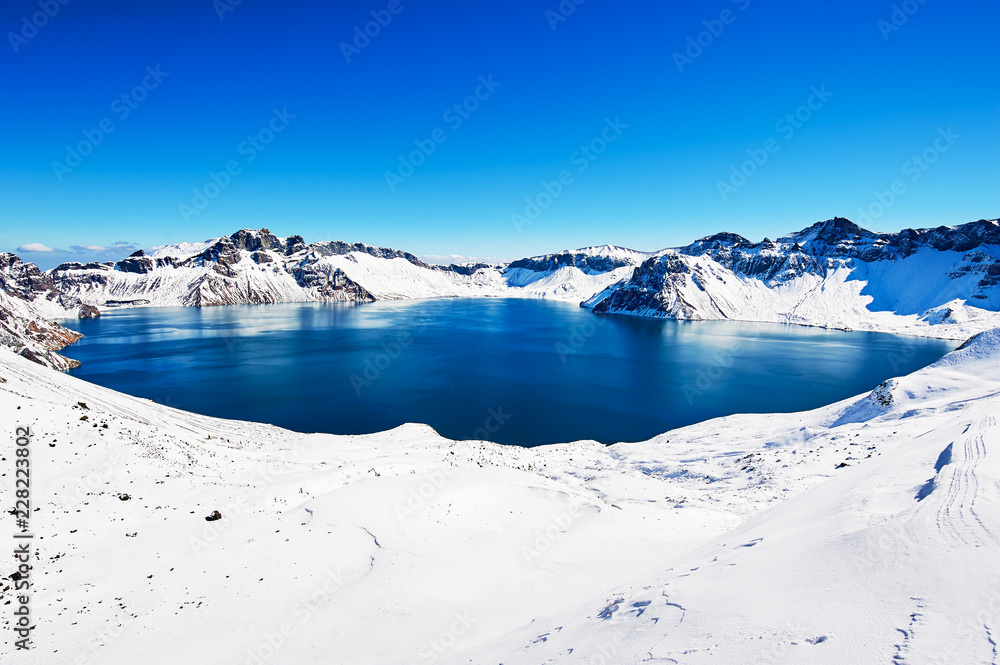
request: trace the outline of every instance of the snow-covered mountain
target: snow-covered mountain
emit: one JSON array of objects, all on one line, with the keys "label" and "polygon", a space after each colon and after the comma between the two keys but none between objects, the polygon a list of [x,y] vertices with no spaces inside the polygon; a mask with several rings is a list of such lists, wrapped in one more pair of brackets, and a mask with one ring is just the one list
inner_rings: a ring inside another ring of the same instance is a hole
[{"label": "snow-covered mountain", "polygon": [[96,306],[198,306],[318,301],[370,301],[387,299],[474,296],[542,297],[583,300],[623,277],[647,255],[617,248],[591,248],[501,265],[482,264],[441,266],[431,265],[406,252],[359,243],[319,242],[307,245],[299,235],[280,239],[267,230],[243,230],[226,237],[199,243],[187,243],[161,248],[147,256],[142,250],[117,263],[63,264],[47,272],[58,289]]},{"label": "snow-covered mountain", "polygon": [[80,338],[80,334],[56,323],[50,319],[75,317],[86,318],[99,316],[98,310],[90,305],[84,305],[77,298],[59,292],[48,276],[43,273],[32,263],[25,264],[16,255],[0,252],[0,346],[6,347],[26,358],[57,369],[66,369],[80,364],[55,353]]},{"label": "snow-covered mountain", "polygon": [[960,339],[1000,324],[1000,226],[996,220],[983,220],[959,226],[903,231],[895,234],[873,233],[839,217],[772,241],[753,242],[730,232],[709,236],[684,247],[666,250],[644,261],[626,281],[599,293],[585,304],[596,312],[697,320],[720,319],[791,323],[851,329],[868,329]]},{"label": "snow-covered mountain", "polygon": [[[98,665],[404,663],[540,665],[670,663],[844,664],[849,663],[995,663],[1000,621],[1000,461],[996,415],[1000,410],[1000,331],[993,330],[920,372],[886,382],[874,392],[804,413],[736,415],[665,433],[645,443],[608,446],[587,442],[529,448],[443,439],[426,426],[410,425],[370,436],[306,435],[259,424],[207,418],[101,388],[0,350],[0,418],[10,426],[31,426],[31,636],[34,647],[12,659],[30,665],[72,662]],[[17,558],[0,559],[0,653],[14,652]],[[13,435],[0,442],[9,477],[13,476]],[[0,504],[15,507],[15,484],[0,482]]]},{"label": "snow-covered mountain", "polygon": [[[686,318],[742,318],[890,329],[944,336],[987,323],[997,313],[997,222],[879,235],[835,219],[771,242],[753,243],[728,233],[648,256],[607,246],[502,264],[432,267],[403,252],[362,245],[315,243],[248,231],[208,242],[165,248],[113,264],[66,265],[46,274],[8,254],[0,258],[0,321],[9,350],[0,349],[0,415],[7,424],[32,427],[32,530],[32,650],[18,654],[25,663],[256,663],[551,663],[996,663],[1000,628],[1000,471],[996,415],[1000,409],[1000,329],[980,334],[929,368],[887,381],[872,392],[805,413],[733,415],[665,433],[645,443],[605,446],[590,441],[530,448],[444,439],[422,424],[366,436],[306,435],[265,425],[203,417],[118,393],[39,366],[67,331],[46,318],[94,314],[91,305],[189,304],[480,295],[587,298],[597,311]],[[15,607],[18,561],[8,556],[0,566],[0,605]],[[3,653],[14,650],[13,613],[1,613]],[[0,482],[0,503],[15,506],[15,484]],[[13,461],[13,437],[6,437],[0,458]]]},{"label": "snow-covered mountain", "polygon": [[997,220],[888,234],[869,231],[838,217],[772,241],[753,242],[733,233],[720,233],[681,247],[649,254],[607,245],[517,260],[506,264],[430,265],[406,252],[356,243],[320,242],[307,245],[299,235],[280,239],[266,230],[242,230],[228,237],[162,248],[147,256],[141,251],[117,263],[63,264],[47,273],[57,291],[97,307],[190,305],[194,306],[312,301],[368,301],[388,299],[476,296],[554,298],[582,303],[596,312],[685,319],[732,319],[886,331],[958,339],[1000,325],[1000,231]]},{"label": "snow-covered mountain", "polygon": [[61,367],[69,361],[51,353],[66,343],[66,332],[31,333],[30,322],[49,327],[46,317],[63,317],[80,310],[92,317],[100,308],[146,306],[201,306],[320,301],[370,302],[375,300],[450,297],[508,297],[551,298],[580,303],[599,314],[619,314],[683,319],[730,319],[872,330],[959,339],[1000,325],[1000,226],[996,220],[889,234],[871,232],[839,217],[772,241],[753,242],[733,233],[718,233],[683,247],[647,253],[607,245],[521,259],[504,264],[429,265],[408,252],[362,244],[329,241],[306,244],[301,236],[276,237],[266,229],[239,231],[226,237],[162,247],[147,255],[142,250],[119,262],[63,264],[43,274],[12,255],[5,255],[5,310],[12,322],[5,326],[5,345],[38,355],[43,362]]}]

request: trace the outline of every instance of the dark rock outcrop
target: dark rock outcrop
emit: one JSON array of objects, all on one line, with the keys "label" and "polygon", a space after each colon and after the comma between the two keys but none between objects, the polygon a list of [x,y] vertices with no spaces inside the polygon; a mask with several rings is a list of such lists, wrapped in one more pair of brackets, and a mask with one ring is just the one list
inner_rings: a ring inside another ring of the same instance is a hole
[{"label": "dark rock outcrop", "polygon": [[[738,276],[759,279],[771,288],[806,274],[825,278],[835,269],[846,266],[859,271],[860,279],[869,280],[864,265],[903,260],[922,250],[949,251],[966,254],[958,258],[957,267],[947,275],[953,280],[972,275],[980,278],[965,296],[978,306],[994,310],[1000,309],[996,291],[1000,281],[1000,259],[994,259],[997,250],[983,251],[983,247],[1000,247],[1000,225],[997,221],[983,220],[954,227],[939,227],[931,229],[907,229],[894,234],[871,232],[844,218],[833,218],[772,241],[767,239],[755,244],[736,234],[721,233],[703,238],[687,246],[665,252],[638,267],[629,280],[589,303],[596,312],[638,313],[681,318],[698,318],[699,314],[683,297],[686,281],[676,276],[686,270],[692,273],[691,283],[704,291],[703,281],[685,257],[706,257]],[[724,309],[713,304],[708,315],[725,314]],[[879,293],[878,287],[868,284],[862,294]]]},{"label": "dark rock outcrop", "polygon": [[605,256],[597,256],[582,252],[562,252],[538,257],[526,258],[511,262],[504,268],[505,272],[516,269],[522,269],[534,272],[550,272],[566,267],[575,267],[587,274],[610,272],[615,269],[635,264],[625,257]]},{"label": "dark rock outcrop", "polygon": [[10,253],[0,253],[0,345],[5,346],[25,358],[56,369],[68,369],[79,365],[78,361],[69,359],[56,352],[81,338],[80,334],[48,319],[56,312],[69,316],[75,314],[93,316],[100,315],[96,308],[84,305],[74,296],[61,293],[47,274],[41,272],[35,264],[22,262],[20,258]]}]

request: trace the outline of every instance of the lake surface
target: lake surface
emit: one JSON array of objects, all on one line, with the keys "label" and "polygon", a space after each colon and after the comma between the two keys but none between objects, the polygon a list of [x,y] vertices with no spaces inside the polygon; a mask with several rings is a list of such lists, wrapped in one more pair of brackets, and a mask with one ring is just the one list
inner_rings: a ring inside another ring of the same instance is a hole
[{"label": "lake surface", "polygon": [[783,325],[730,322],[682,322],[596,315],[575,305],[550,301],[502,299],[448,299],[382,302],[364,305],[315,303],[283,305],[111,310],[98,319],[71,322],[86,337],[63,352],[84,364],[70,374],[94,383],[182,409],[214,416],[271,423],[297,431],[352,434],[382,431],[409,422],[425,423],[452,439],[483,439],[526,446],[586,439],[608,443],[646,440],[669,429],[732,413],[807,410],[870,390],[887,378],[908,373],[932,362],[955,347],[955,343],[864,332],[843,332]]}]

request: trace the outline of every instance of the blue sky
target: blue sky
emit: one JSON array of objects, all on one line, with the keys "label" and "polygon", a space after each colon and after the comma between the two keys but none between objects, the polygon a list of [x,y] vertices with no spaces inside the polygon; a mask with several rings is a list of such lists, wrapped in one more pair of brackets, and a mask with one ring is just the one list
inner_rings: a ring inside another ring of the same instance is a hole
[{"label": "blue sky", "polygon": [[7,0],[0,11],[0,247],[48,267],[60,261],[117,258],[134,249],[219,236],[247,227],[323,240],[363,241],[429,255],[511,258],[606,242],[647,250],[683,244],[718,230],[771,238],[839,214],[876,230],[954,224],[999,216],[1000,46],[994,35],[1000,10],[995,2],[777,2],[722,0],[683,3],[637,2],[376,0],[369,2],[186,0],[163,1]]}]

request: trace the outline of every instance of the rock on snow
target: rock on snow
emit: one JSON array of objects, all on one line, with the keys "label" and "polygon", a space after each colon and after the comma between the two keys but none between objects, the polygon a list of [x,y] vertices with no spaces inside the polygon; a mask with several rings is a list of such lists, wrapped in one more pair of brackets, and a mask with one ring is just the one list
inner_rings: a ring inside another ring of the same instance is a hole
[{"label": "rock on snow", "polygon": [[[805,413],[731,416],[665,433],[645,443],[606,446],[584,442],[529,449],[441,438],[426,426],[410,425],[367,437],[299,434],[264,425],[202,417],[103,389],[0,350],[0,412],[5,423],[32,426],[34,577],[34,650],[15,655],[24,663],[485,663],[995,663],[1000,616],[1000,458],[992,453],[1000,404],[1000,332],[991,330],[922,371],[889,382],[870,394]],[[2,477],[13,477],[12,436],[2,443]],[[10,611],[3,611],[3,654],[13,651]],[[13,506],[13,482],[2,482],[3,505]],[[4,579],[14,571],[9,557],[0,567]],[[3,602],[11,599],[10,583],[2,585]]]}]

